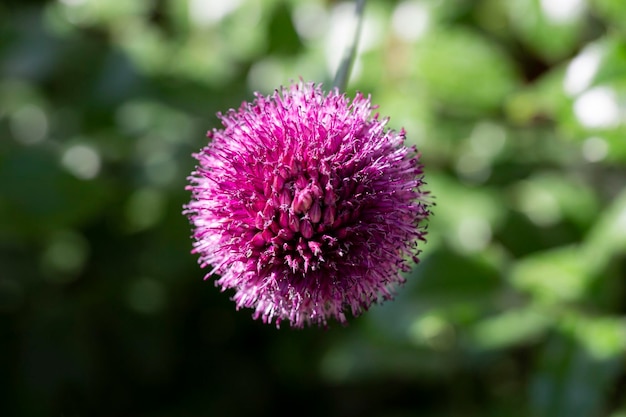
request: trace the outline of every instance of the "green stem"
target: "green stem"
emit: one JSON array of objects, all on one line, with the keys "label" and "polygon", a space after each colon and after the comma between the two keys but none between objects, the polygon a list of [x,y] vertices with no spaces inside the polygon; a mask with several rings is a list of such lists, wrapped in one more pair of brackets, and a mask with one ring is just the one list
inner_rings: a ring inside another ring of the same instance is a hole
[{"label": "green stem", "polygon": [[355,16],[357,20],[355,31],[353,35],[352,43],[346,50],[336,74],[333,84],[339,91],[345,91],[356,54],[361,31],[364,13],[365,0],[356,0]]}]

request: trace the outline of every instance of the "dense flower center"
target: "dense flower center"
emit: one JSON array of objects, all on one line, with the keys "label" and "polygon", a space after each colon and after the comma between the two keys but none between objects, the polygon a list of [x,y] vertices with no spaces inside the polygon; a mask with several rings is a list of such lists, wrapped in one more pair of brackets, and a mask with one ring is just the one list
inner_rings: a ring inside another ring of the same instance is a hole
[{"label": "dense flower center", "polygon": [[338,209],[337,180],[331,177],[331,172],[328,166],[314,161],[308,168],[299,161],[288,164],[281,162],[279,166],[267,170],[261,181],[265,186],[262,194],[255,196],[257,211],[254,216],[254,228],[256,232],[250,242],[250,247],[245,256],[258,258],[258,266],[260,270],[284,261],[294,274],[299,275],[322,268],[335,268],[334,258],[344,256],[346,248],[342,248],[338,241],[348,232],[340,228],[349,222],[353,213],[345,209],[341,211],[341,216],[337,216]]}]

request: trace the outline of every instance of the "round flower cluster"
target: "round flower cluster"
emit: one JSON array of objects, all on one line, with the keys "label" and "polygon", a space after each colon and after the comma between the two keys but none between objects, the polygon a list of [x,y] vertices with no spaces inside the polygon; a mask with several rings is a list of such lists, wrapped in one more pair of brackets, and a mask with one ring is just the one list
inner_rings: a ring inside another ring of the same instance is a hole
[{"label": "round flower cluster", "polygon": [[411,259],[417,263],[418,243],[425,235],[424,223],[430,214],[427,193],[423,191],[422,169],[415,149],[404,147],[405,133],[386,129],[387,120],[372,115],[371,99],[358,93],[352,101],[335,89],[325,94],[318,85],[299,82],[266,97],[256,94],[256,100],[219,116],[224,127],[209,132],[210,143],[195,156],[199,164],[189,178],[192,200],[184,209],[194,228],[194,250],[202,266],[213,266],[207,276],[221,275],[216,282],[223,290],[233,289],[237,307],[254,308],[254,317],[277,325],[286,320],[295,328],[310,324],[326,325],[330,317],[344,324],[348,310],[356,316],[375,302],[391,298],[397,285],[405,282],[401,272],[409,270]]}]

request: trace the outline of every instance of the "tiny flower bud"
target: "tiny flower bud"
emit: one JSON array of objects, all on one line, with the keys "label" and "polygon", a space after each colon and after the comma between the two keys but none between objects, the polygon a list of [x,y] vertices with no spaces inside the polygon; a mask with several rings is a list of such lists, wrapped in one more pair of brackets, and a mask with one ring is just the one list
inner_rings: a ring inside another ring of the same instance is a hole
[{"label": "tiny flower bud", "polygon": [[294,232],[298,232],[300,229],[300,221],[297,215],[292,213],[288,213],[289,220],[289,226],[290,230]]},{"label": "tiny flower bud", "polygon": [[258,248],[263,247],[266,243],[266,242],[263,236],[262,232],[258,232],[260,233],[255,234],[251,242],[254,247]]},{"label": "tiny flower bud", "polygon": [[264,217],[262,213],[260,212],[258,212],[255,218],[255,227],[260,230],[263,230],[264,228]]},{"label": "tiny flower bud", "polygon": [[297,192],[296,196],[293,201],[292,207],[294,212],[300,214],[304,213],[310,208],[313,201],[312,195],[310,193],[307,189]]},{"label": "tiny flower bud", "polygon": [[322,217],[322,212],[319,201],[316,200],[312,205],[308,213],[310,219],[312,223],[319,223]]},{"label": "tiny flower bud", "polygon": [[313,235],[313,228],[311,222],[307,219],[306,219],[300,222],[300,231],[303,237],[307,239],[311,238]]},{"label": "tiny flower bud", "polygon": [[335,220],[336,210],[337,209],[333,206],[326,206],[324,209],[323,216],[323,220],[324,224],[332,226]]},{"label": "tiny flower bud", "polygon": [[280,195],[280,201],[279,199],[281,209],[283,209],[287,207],[292,203],[291,194],[288,190],[284,189],[283,189]]},{"label": "tiny flower bud", "polygon": [[287,211],[281,211],[279,217],[279,225],[282,227],[280,228],[287,229],[289,226],[289,216]]},{"label": "tiny flower bud", "polygon": [[273,184],[273,188],[275,192],[277,192],[281,191],[283,187],[285,182],[285,178],[284,178],[280,175],[275,175],[274,177]]}]

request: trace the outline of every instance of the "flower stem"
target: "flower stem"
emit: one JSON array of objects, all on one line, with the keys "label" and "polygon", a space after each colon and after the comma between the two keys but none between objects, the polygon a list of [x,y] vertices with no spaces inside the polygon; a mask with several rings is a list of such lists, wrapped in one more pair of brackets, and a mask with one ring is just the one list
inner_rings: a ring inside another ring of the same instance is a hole
[{"label": "flower stem", "polygon": [[355,30],[353,36],[352,43],[346,50],[336,74],[333,84],[339,91],[344,91],[346,87],[356,54],[363,20],[364,12],[365,0],[356,0],[355,12],[355,16],[357,20]]}]

